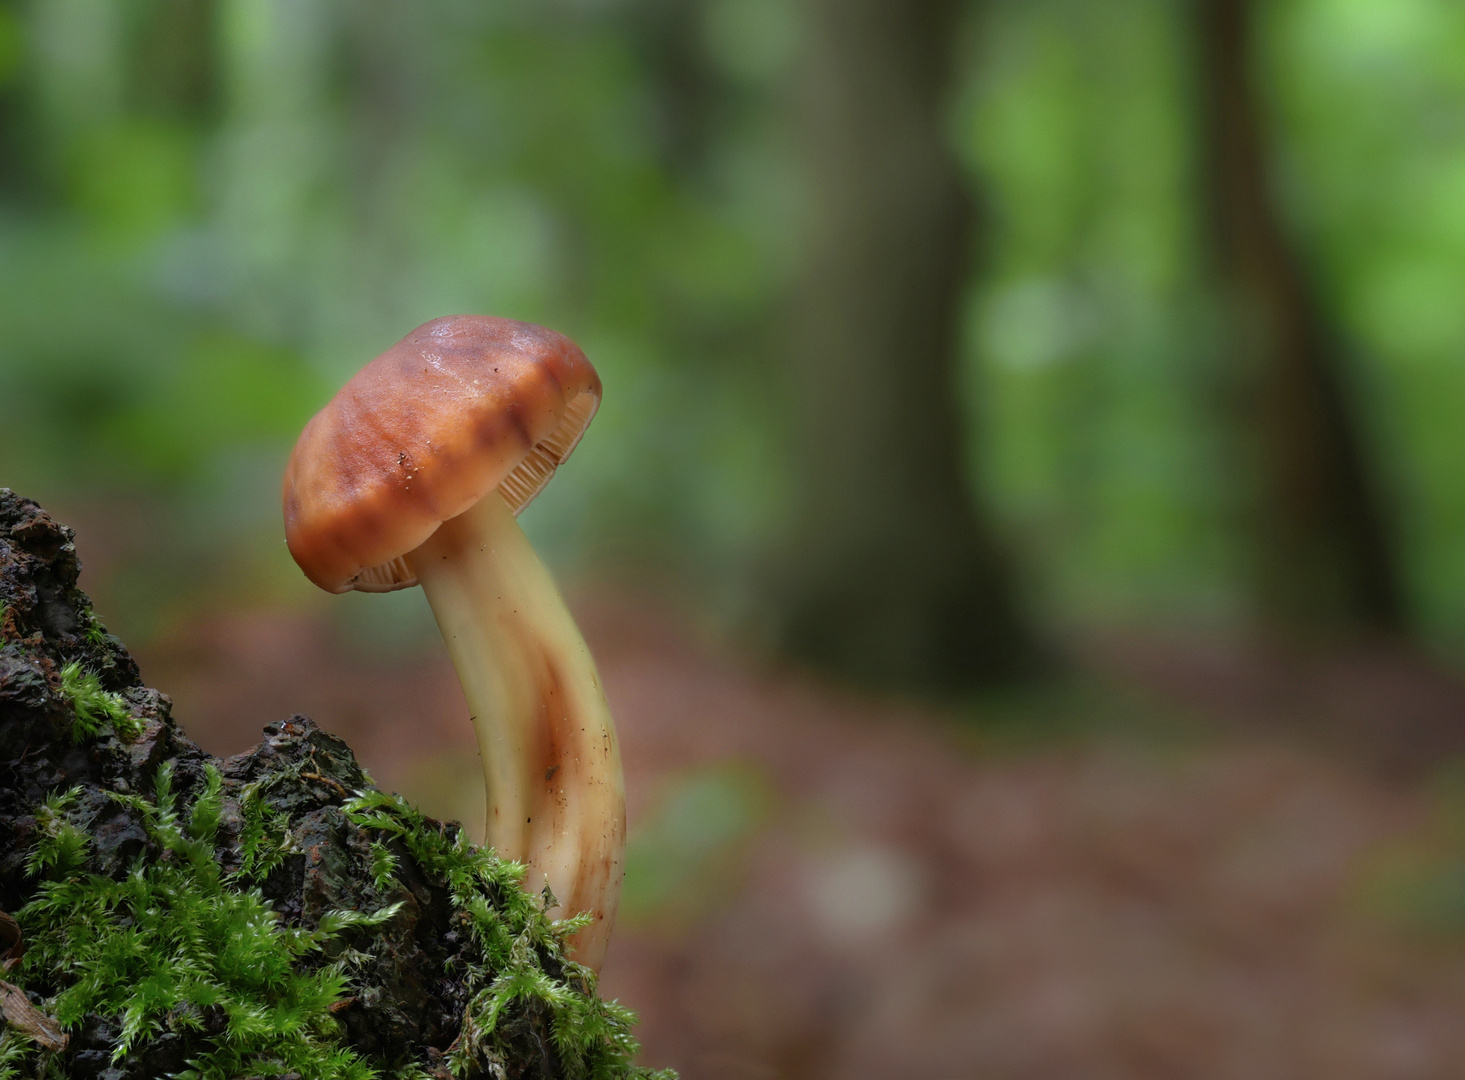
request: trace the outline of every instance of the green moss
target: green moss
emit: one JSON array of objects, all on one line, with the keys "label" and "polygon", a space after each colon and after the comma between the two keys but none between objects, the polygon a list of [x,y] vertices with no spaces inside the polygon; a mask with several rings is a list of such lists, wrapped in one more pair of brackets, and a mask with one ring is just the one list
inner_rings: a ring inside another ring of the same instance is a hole
[{"label": "green moss", "polygon": [[120,738],[130,741],[141,733],[143,722],[131,714],[125,701],[121,695],[102,689],[98,675],[82,669],[78,662],[66,664],[61,673],[62,690],[72,704],[76,717],[72,729],[73,742],[97,736],[105,725],[110,724]]},{"label": "green moss", "polygon": [[52,797],[41,820],[43,834],[29,859],[32,872],[48,876],[37,897],[18,914],[31,944],[20,973],[24,982],[60,986],[45,1007],[65,1029],[75,1029],[89,1012],[117,1019],[121,1030],[112,1060],[120,1060],[139,1042],[169,1031],[197,1030],[222,1021],[223,1033],[179,1075],[190,1080],[223,1080],[244,1075],[269,1076],[292,1072],[325,1080],[366,1080],[380,1073],[335,1042],[336,1026],[329,1009],[343,996],[348,979],[342,964],[327,964],[308,971],[299,962],[348,928],[378,924],[394,915],[393,907],[374,913],[339,912],[328,915],[314,932],[283,927],[256,888],[240,888],[224,875],[214,857],[213,843],[222,811],[222,778],[210,765],[203,791],[185,818],[172,789],[170,767],[159,769],[155,799],[115,796],[140,816],[161,857],[136,862],[123,880],[76,872],[87,858],[86,838],[66,816],[71,796]]},{"label": "green moss", "polygon": [[[350,991],[355,951],[339,941],[393,919],[398,904],[368,913],[332,910],[312,929],[283,925],[257,885],[294,850],[287,819],[264,800],[269,780],[245,788],[240,798],[240,868],[226,875],[216,857],[216,837],[224,812],[223,780],[216,766],[205,766],[201,790],[189,807],[182,806],[168,764],[158,770],[153,796],[111,795],[140,820],[154,851],[135,860],[121,880],[84,872],[91,852],[79,790],[54,795],[36,812],[40,838],[30,853],[27,870],[41,881],[37,896],[17,914],[30,945],[14,981],[49,993],[43,1007],[64,1029],[75,1032],[89,1013],[111,1019],[119,1028],[113,1061],[168,1032],[187,1036],[199,1047],[178,1077],[191,1080],[298,1075],[320,1080],[368,1080],[376,1077],[423,1078],[412,1064],[366,1060],[343,1042],[332,1011]],[[345,814],[364,829],[382,836],[371,846],[371,871],[382,893],[395,886],[399,851],[404,847],[428,877],[444,882],[477,946],[458,972],[472,995],[461,1034],[446,1058],[453,1075],[488,1074],[510,1061],[511,1018],[544,1017],[565,1076],[591,1079],[672,1077],[635,1068],[630,1012],[596,997],[594,973],[564,958],[564,941],[585,921],[548,919],[548,899],[523,892],[523,866],[503,861],[426,818],[399,798],[374,791],[351,800]],[[0,1080],[29,1076],[61,1077],[60,1063],[7,1034],[0,1042]]]},{"label": "green moss", "polygon": [[27,1059],[27,1047],[24,1039],[16,1032],[7,1028],[0,1031],[0,1080],[19,1080],[24,1076],[35,1074],[24,1069],[24,1064]]},{"label": "green moss", "polygon": [[249,784],[243,791],[240,803],[243,824],[240,835],[241,868],[240,877],[245,880],[262,881],[296,849],[289,832],[287,816],[264,800],[264,793],[267,783]]},{"label": "green moss", "polygon": [[[375,791],[357,797],[346,808],[348,817],[362,827],[397,837],[427,874],[446,881],[453,904],[466,913],[484,959],[465,975],[468,987],[473,993],[461,1036],[448,1057],[449,1068],[457,1076],[503,1062],[508,1052],[499,1027],[507,1009],[517,1003],[544,1010],[550,1018],[550,1031],[566,1077],[600,1080],[616,1077],[670,1080],[676,1074],[638,1069],[631,1064],[639,1047],[630,1033],[634,1015],[616,1002],[604,1002],[595,993],[595,973],[563,957],[565,939],[589,923],[589,915],[553,921],[544,912],[553,905],[553,896],[533,897],[522,889],[524,865],[500,860],[490,851],[468,843],[460,830],[451,838],[398,796]],[[389,874],[385,859],[374,857],[374,868],[380,880]]]},{"label": "green moss", "polygon": [[87,627],[83,637],[91,645],[98,648],[106,647],[109,635],[100,619],[89,605],[80,612],[83,621]]},{"label": "green moss", "polygon": [[74,807],[79,791],[74,789],[64,794],[51,794],[37,811],[37,823],[44,837],[31,851],[27,864],[27,872],[34,877],[46,875],[59,879],[82,867],[88,858],[89,840],[86,834],[70,822],[66,814]]}]

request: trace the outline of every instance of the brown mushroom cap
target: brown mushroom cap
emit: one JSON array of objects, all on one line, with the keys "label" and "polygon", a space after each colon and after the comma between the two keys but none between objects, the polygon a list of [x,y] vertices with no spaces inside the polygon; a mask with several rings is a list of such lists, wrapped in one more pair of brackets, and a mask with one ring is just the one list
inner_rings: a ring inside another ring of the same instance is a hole
[{"label": "brown mushroom cap", "polygon": [[284,478],[283,501],[288,548],[309,579],[326,591],[389,591],[417,584],[404,557],[423,543],[445,521],[461,514],[496,487],[516,513],[530,502],[574,448],[600,404],[600,379],[581,350],[563,335],[532,324],[485,316],[450,316],[426,322],[361,369],[306,426],[294,449]]}]

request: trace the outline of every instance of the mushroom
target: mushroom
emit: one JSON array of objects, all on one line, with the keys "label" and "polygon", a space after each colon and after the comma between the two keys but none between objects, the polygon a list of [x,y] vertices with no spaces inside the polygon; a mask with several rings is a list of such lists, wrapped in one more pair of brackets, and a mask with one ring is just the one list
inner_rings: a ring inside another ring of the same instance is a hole
[{"label": "mushroom", "polygon": [[600,380],[582,351],[559,333],[510,319],[454,315],[425,323],[364,367],[304,428],[284,475],[283,500],[288,548],[311,582],[330,592],[394,590],[422,584],[461,683],[476,733],[487,790],[486,841],[501,857],[527,863],[530,889],[548,888],[565,913],[589,912],[593,921],[571,939],[571,957],[597,971],[603,959],[619,895],[625,835],[624,788],[616,734],[591,655],[549,573],[515,520],[573,450],[600,403]]}]

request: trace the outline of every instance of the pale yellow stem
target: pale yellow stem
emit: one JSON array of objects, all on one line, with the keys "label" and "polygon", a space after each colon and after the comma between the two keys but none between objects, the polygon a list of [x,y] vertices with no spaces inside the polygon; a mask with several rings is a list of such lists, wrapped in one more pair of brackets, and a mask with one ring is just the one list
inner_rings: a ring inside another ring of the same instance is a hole
[{"label": "pale yellow stem", "polygon": [[591,655],[549,572],[533,550],[504,500],[493,492],[467,512],[447,522],[407,559],[427,595],[462,686],[477,734],[487,790],[486,840],[502,857],[525,862],[530,869],[526,886],[536,892],[547,882],[560,904],[560,917],[588,910],[595,921],[573,939],[572,958],[598,971],[603,959],[619,898],[625,837],[624,784],[615,730]]}]

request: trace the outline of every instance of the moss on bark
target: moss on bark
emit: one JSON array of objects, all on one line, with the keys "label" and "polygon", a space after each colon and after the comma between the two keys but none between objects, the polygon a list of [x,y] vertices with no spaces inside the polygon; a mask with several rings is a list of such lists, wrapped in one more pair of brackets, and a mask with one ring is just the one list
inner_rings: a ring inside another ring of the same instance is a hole
[{"label": "moss on bark", "polygon": [[[0,1075],[133,1080],[169,1075],[208,1077],[630,1077],[651,1075],[635,1067],[629,1013],[597,997],[593,974],[564,958],[562,942],[575,923],[548,919],[542,898],[522,891],[522,869],[466,842],[458,825],[435,822],[374,787],[345,744],[301,716],[269,725],[258,747],[225,761],[204,754],[172,721],[168,697],[145,686],[124,646],[100,625],[76,582],[79,568],[71,532],[31,502],[0,488],[0,911],[14,915],[20,941],[0,943],[0,983],[17,988],[0,1034]],[[64,1034],[64,1046],[28,1030],[24,1003]]]}]

